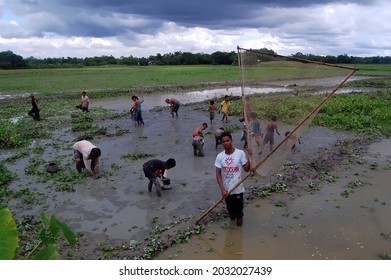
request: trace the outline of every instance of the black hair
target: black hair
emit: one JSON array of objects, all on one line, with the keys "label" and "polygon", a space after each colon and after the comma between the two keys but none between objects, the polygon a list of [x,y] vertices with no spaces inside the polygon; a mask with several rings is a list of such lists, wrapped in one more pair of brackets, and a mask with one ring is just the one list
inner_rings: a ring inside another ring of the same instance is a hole
[{"label": "black hair", "polygon": [[171,158],[169,158],[166,162],[167,166],[169,166],[171,168],[176,166],[176,162],[175,159]]},{"label": "black hair", "polygon": [[213,105],[214,104],[214,100],[210,100],[210,104]]},{"label": "black hair", "polygon": [[100,156],[101,156],[101,150],[98,148],[92,148],[91,151],[90,155],[92,158],[96,158]]},{"label": "black hair", "polygon": [[207,128],[208,126],[208,124],[206,123],[201,124]]},{"label": "black hair", "polygon": [[225,131],[221,133],[219,138],[220,140],[220,142],[223,137],[227,137],[228,136],[232,141],[232,136],[230,132],[226,131]]},{"label": "black hair", "polygon": [[272,114],[271,119],[272,121],[276,121],[277,120],[277,116],[273,115]]}]

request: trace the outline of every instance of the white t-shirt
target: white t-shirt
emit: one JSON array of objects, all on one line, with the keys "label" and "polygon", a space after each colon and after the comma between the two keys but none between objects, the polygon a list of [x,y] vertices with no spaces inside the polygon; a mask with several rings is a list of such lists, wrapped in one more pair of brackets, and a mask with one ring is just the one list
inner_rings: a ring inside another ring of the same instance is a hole
[{"label": "white t-shirt", "polygon": [[73,149],[77,150],[78,151],[83,155],[83,159],[86,160],[87,160],[90,154],[92,149],[97,147],[90,142],[86,140],[82,140],[77,142],[73,145]]},{"label": "white t-shirt", "polygon": [[[243,169],[243,165],[247,163],[248,159],[244,151],[235,148],[234,154],[227,155],[224,150],[218,154],[215,161],[215,166],[221,169],[222,176],[224,188],[228,191],[234,187],[241,179],[241,173]],[[245,192],[243,184],[242,183],[230,194],[237,194]]]}]

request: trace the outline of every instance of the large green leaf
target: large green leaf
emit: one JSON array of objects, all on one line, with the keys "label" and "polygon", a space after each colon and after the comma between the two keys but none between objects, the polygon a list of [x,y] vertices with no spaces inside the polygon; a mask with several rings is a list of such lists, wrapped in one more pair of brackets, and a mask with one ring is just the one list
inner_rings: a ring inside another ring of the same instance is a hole
[{"label": "large green leaf", "polygon": [[57,251],[57,245],[55,244],[51,244],[46,247],[38,252],[33,258],[35,260],[56,260],[60,259],[60,256],[58,252]]},{"label": "large green leaf", "polygon": [[59,222],[57,218],[53,215],[52,214],[49,220],[49,227],[48,227],[52,235],[56,240],[61,229],[61,222]]},{"label": "large green leaf", "polygon": [[61,223],[61,229],[65,237],[71,246],[75,245],[77,241],[77,238],[73,231],[64,223]]},{"label": "large green leaf", "polygon": [[14,259],[18,245],[18,236],[17,227],[10,210],[6,208],[2,208],[4,209],[0,209],[0,260],[7,260]]}]

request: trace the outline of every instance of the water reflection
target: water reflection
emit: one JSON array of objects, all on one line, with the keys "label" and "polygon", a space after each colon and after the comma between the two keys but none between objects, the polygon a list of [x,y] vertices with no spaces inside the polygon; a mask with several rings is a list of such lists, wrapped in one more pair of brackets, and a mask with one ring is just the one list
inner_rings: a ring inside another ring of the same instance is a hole
[{"label": "water reflection", "polygon": [[[224,88],[204,90],[181,93],[165,93],[144,95],[143,110],[149,110],[157,106],[166,106],[165,99],[174,97],[177,99],[183,104],[192,103],[214,98],[219,98],[225,95],[236,96],[241,96],[241,87],[232,87],[228,91]],[[130,109],[133,103],[130,98],[110,98],[95,100],[91,100],[91,107],[99,107],[116,110],[124,110],[126,111]],[[255,88],[245,87],[244,90],[245,94],[249,94],[259,93],[266,94],[278,92],[288,92],[292,90],[285,87],[277,87]]]}]

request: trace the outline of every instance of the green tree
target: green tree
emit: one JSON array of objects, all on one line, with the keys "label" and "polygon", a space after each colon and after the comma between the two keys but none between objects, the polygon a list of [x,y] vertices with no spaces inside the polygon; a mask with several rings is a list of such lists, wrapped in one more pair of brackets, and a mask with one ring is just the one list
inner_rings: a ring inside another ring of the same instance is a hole
[{"label": "green tree", "polygon": [[24,68],[26,67],[26,63],[23,58],[22,56],[14,54],[12,51],[8,50],[9,51],[0,52],[0,69],[6,69],[4,70],[11,69],[19,69]]}]

